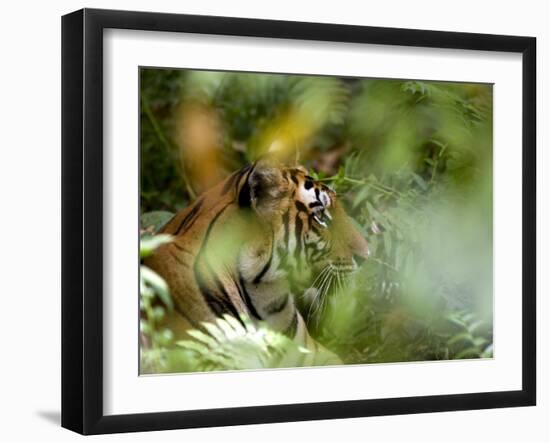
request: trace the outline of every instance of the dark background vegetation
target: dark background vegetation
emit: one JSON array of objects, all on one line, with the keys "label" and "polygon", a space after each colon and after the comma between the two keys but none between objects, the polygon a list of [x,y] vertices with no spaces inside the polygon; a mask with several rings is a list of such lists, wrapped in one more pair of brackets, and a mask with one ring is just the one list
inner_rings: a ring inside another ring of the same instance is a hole
[{"label": "dark background vegetation", "polygon": [[[286,161],[303,165],[316,177],[334,188],[357,227],[368,239],[373,257],[364,262],[348,288],[333,295],[322,307],[307,317],[312,335],[341,356],[346,363],[366,363],[492,357],[492,85],[403,80],[344,78],[159,69],[141,69],[141,204],[143,233],[151,234],[174,212],[188,205],[203,191],[237,169],[269,151],[279,152]],[[170,332],[158,328],[163,309],[170,309],[169,288],[145,282],[150,291],[142,299],[144,347],[141,364],[147,372],[242,368],[273,366],[269,358],[248,359],[255,351],[232,342],[232,352],[244,359],[210,361],[206,356],[213,347],[202,337],[203,348],[183,343],[174,352]],[[166,301],[156,315],[146,301],[158,297]],[[280,344],[284,339],[274,334],[272,338]]]}]

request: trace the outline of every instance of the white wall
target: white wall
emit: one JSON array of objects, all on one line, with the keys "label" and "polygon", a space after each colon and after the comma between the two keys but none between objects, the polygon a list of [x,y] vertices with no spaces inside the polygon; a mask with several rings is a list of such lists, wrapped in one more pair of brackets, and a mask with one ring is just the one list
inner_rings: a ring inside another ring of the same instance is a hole
[{"label": "white wall", "polygon": [[[365,2],[346,0],[331,2],[284,0],[261,2],[201,0],[197,2],[146,1],[142,0],[18,2],[11,0],[2,6],[0,89],[0,188],[1,192],[0,239],[0,409],[0,433],[3,441],[70,441],[83,438],[59,428],[60,368],[60,15],[82,7],[128,9],[310,21],[536,36],[538,40],[538,95],[539,153],[542,149],[545,121],[550,120],[550,111],[543,112],[543,104],[550,105],[549,89],[542,83],[543,75],[549,76],[550,31],[543,1],[531,0],[516,2],[486,2],[466,0],[459,2],[429,1],[405,1]],[[550,385],[544,377],[550,369],[548,344],[550,327],[542,322],[549,304],[541,295],[550,289],[550,281],[547,275],[539,284],[539,407],[358,419],[135,434],[101,437],[95,440],[157,441],[221,441],[256,442],[295,441],[300,437],[323,442],[346,438],[350,440],[447,442],[482,441],[548,441],[550,434]],[[539,192],[548,196],[548,179],[542,177],[542,162],[550,173],[549,157],[539,158]],[[549,235],[547,231],[539,237],[545,245],[546,263],[539,264],[539,274],[548,265]],[[548,202],[539,209],[539,226],[549,221]]]}]

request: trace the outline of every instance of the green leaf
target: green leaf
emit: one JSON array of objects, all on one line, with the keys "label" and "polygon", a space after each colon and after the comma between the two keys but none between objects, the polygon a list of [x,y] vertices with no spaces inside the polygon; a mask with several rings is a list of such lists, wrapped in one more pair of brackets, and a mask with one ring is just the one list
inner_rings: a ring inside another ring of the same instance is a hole
[{"label": "green leaf", "polygon": [[451,346],[457,343],[464,342],[474,344],[473,340],[471,336],[468,332],[464,332],[454,336],[448,341],[448,345]]},{"label": "green leaf", "polygon": [[467,326],[465,322],[459,317],[455,314],[451,314],[446,317],[447,320],[462,329],[467,329]]},{"label": "green leaf", "polygon": [[142,237],[140,240],[140,258],[144,258],[151,255],[155,249],[164,244],[170,243],[174,237],[168,234],[158,234],[160,235]]},{"label": "green leaf", "polygon": [[357,193],[353,201],[352,208],[353,209],[357,208],[368,196],[370,191],[368,187],[369,186],[363,186]]},{"label": "green leaf", "polygon": [[142,285],[140,281],[140,286],[144,287],[143,286],[149,287],[153,289],[155,293],[168,308],[169,310],[173,310],[173,303],[170,294],[168,286],[162,277],[161,277],[155,272],[149,268],[141,264],[140,269],[140,277],[143,284]]},{"label": "green leaf", "polygon": [[239,321],[233,317],[227,314],[224,314],[223,317],[227,323],[231,325],[236,332],[240,335],[244,335],[247,331]]},{"label": "green leaf", "polygon": [[476,347],[470,347],[466,349],[465,349],[460,352],[456,354],[455,358],[457,359],[472,358],[477,358],[480,356],[479,349]]},{"label": "green leaf", "polygon": [[467,328],[469,332],[473,334],[480,328],[484,325],[484,322],[482,321],[476,321],[470,324],[469,324]]},{"label": "green leaf", "polygon": [[384,215],[374,207],[371,203],[367,201],[366,205],[368,210],[370,214],[375,220],[376,221],[381,224],[386,228],[390,225],[389,221],[385,215]]},{"label": "green leaf", "polygon": [[194,338],[213,348],[217,347],[217,342],[210,336],[198,330],[192,330],[188,331],[189,336],[190,335]]},{"label": "green leaf", "polygon": [[[415,173],[412,173],[413,180],[417,183],[422,190],[425,191],[428,189],[428,186],[425,180],[419,175]],[[433,166],[433,162],[431,162],[432,164]],[[426,161],[428,160],[427,158]]]},{"label": "green leaf", "polygon": [[176,342],[176,345],[183,348],[187,349],[192,350],[200,354],[208,353],[209,352],[209,348],[203,344],[199,342],[191,340],[181,340]]},{"label": "green leaf", "polygon": [[166,347],[170,345],[174,338],[174,334],[173,333],[170,329],[163,329],[159,335],[158,339],[160,346]]},{"label": "green leaf", "polygon": [[164,308],[161,306],[155,306],[153,309],[153,316],[155,320],[155,321],[159,322],[160,321],[164,318],[165,312]]},{"label": "green leaf", "polygon": [[493,345],[491,344],[486,347],[481,356],[483,358],[493,358]]},{"label": "green leaf", "polygon": [[219,327],[225,336],[226,337],[230,339],[236,338],[240,335],[244,335],[236,332],[236,331],[231,325],[231,324],[224,319],[218,318],[216,321]]},{"label": "green leaf", "polygon": [[482,337],[477,337],[473,339],[473,344],[479,348],[487,344],[488,342],[488,340],[486,338]]},{"label": "green leaf", "polygon": [[152,211],[144,213],[140,216],[140,224],[142,229],[151,229],[153,233],[157,233],[169,220],[173,218],[174,213],[166,211]]},{"label": "green leaf", "polygon": [[214,337],[217,341],[221,341],[225,340],[225,336],[223,331],[214,324],[207,322],[201,322],[201,323],[212,337]]},{"label": "green leaf", "polygon": [[152,334],[151,333],[151,329],[149,325],[146,321],[142,320],[140,320],[140,331],[145,334],[148,335]]},{"label": "green leaf", "polygon": [[391,254],[392,246],[392,237],[390,232],[386,231],[382,235],[384,242],[386,254]]}]

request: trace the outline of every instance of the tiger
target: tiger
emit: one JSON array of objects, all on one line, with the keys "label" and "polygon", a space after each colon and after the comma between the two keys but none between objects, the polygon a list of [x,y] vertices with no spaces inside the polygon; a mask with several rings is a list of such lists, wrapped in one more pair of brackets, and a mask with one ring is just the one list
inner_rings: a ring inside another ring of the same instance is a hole
[{"label": "tiger", "polygon": [[315,297],[322,289],[317,277],[328,270],[341,274],[352,272],[358,267],[356,259],[364,260],[370,255],[367,241],[354,226],[331,188],[322,182],[311,177],[303,166],[286,166],[267,160],[260,160],[235,172],[197,198],[194,203],[178,213],[159,231],[171,235],[174,240],[159,247],[144,263],[159,274],[168,283],[175,308],[167,324],[177,337],[183,337],[189,329],[201,329],[202,322],[212,322],[225,314],[240,319],[243,315],[256,322],[265,322],[271,329],[281,332],[309,351],[305,365],[342,364],[341,359],[311,337],[305,319],[298,308],[297,297],[307,292]]}]

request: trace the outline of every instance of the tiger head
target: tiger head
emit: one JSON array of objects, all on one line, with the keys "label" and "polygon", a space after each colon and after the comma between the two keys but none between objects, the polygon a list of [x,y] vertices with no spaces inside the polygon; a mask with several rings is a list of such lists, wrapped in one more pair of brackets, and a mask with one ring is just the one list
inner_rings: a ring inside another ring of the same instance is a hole
[{"label": "tiger head", "polygon": [[353,271],[357,268],[356,258],[365,259],[370,255],[367,242],[354,226],[337,198],[336,192],[323,183],[308,175],[307,170],[302,167],[290,167],[271,164],[265,161],[260,161],[246,171],[239,194],[239,205],[251,208],[269,229],[272,239],[272,260],[278,261],[278,268],[286,272],[291,285],[302,288],[315,287],[321,290],[321,285],[326,285],[327,278],[320,278],[328,273],[340,277]]}]

